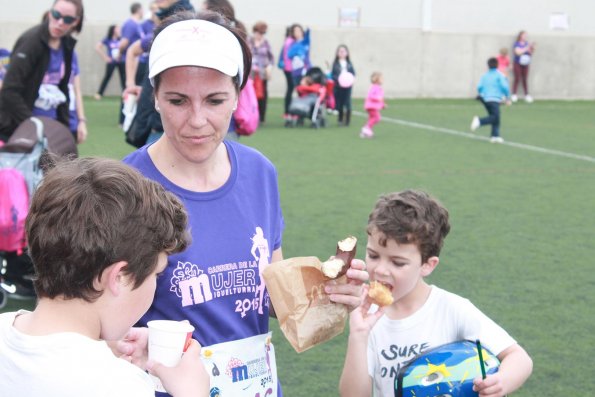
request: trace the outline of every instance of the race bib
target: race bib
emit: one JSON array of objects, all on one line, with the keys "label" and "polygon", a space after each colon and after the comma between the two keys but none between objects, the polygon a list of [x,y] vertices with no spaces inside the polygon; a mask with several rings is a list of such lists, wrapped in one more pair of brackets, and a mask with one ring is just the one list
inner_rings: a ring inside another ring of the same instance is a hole
[{"label": "race bib", "polygon": [[120,56],[120,52],[119,48],[113,48],[110,50],[111,58],[115,60]]},{"label": "race bib", "polygon": [[271,341],[271,331],[269,333],[229,342],[203,347],[201,351],[201,357],[204,365],[210,376],[210,396],[217,397],[225,397],[229,396],[240,397],[277,397],[277,389],[278,385],[274,347]]}]

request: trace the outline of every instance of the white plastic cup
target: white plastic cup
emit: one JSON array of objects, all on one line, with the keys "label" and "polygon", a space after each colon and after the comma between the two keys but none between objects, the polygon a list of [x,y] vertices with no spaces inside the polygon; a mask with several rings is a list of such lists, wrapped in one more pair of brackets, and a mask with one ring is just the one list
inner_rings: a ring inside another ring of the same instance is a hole
[{"label": "white plastic cup", "polygon": [[124,102],[123,111],[124,115],[133,115],[136,111],[136,107],[138,99],[136,94],[127,94]]},{"label": "white plastic cup", "polygon": [[[194,327],[186,321],[158,320],[154,320],[147,323],[149,331],[148,346],[148,359],[157,362],[169,367],[175,367],[179,362],[182,355],[186,350],[191,340]],[[151,375],[155,386],[155,390],[161,392],[166,392],[159,378]]]}]

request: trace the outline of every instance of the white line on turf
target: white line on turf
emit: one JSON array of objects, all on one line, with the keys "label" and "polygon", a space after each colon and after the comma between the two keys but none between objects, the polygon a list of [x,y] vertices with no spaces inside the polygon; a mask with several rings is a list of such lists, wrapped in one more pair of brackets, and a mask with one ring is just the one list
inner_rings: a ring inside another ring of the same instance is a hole
[{"label": "white line on turf", "polygon": [[[474,134],[436,126],[382,116],[382,120],[390,123],[402,125],[425,130],[449,134],[470,139],[489,141],[488,137],[481,136]],[[595,158],[589,156],[572,153],[525,144],[508,141],[504,141],[498,145],[505,145],[516,148],[540,153],[568,158],[595,163]],[[361,116],[368,116],[364,112],[355,111],[354,114]]]}]

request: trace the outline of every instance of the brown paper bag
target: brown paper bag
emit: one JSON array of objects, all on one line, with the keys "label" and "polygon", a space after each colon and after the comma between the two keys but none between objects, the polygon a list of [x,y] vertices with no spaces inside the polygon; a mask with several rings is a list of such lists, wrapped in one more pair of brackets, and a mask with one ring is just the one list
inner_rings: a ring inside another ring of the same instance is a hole
[{"label": "brown paper bag", "polygon": [[[332,302],[324,291],[324,285],[329,279],[322,274],[320,260],[315,257],[295,257],[270,264],[263,273],[267,289],[282,331],[295,350],[300,353],[316,345],[324,342],[342,333],[344,329],[348,315],[348,310],[346,306]],[[335,281],[339,283],[345,283],[347,277],[343,276]]]}]

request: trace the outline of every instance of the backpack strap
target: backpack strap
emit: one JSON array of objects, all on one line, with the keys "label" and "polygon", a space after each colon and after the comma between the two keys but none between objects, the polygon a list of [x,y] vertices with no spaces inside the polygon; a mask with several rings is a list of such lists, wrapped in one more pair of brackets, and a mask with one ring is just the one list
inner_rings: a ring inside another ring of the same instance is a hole
[{"label": "backpack strap", "polygon": [[30,119],[35,125],[36,129],[36,133],[38,142],[42,143],[44,138],[43,131],[44,126],[42,122],[39,118],[35,117],[30,117]]}]

